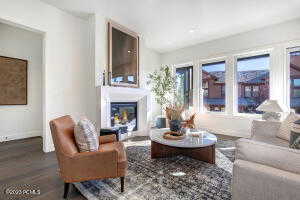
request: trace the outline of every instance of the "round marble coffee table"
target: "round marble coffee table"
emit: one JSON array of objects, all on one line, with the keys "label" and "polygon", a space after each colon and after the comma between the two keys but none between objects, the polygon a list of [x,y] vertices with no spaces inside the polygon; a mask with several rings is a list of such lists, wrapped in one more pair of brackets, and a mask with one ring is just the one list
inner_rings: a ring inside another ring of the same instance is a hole
[{"label": "round marble coffee table", "polygon": [[[215,145],[217,141],[217,137],[214,135],[206,131],[200,131],[192,132],[188,133],[184,139],[180,140],[172,140],[164,139],[163,136],[164,133],[169,131],[169,129],[154,129],[150,131],[151,147],[151,158],[161,158],[179,155],[183,155],[188,156],[192,158],[210,163],[215,165]],[[193,137],[192,134],[199,134],[201,137]]]}]

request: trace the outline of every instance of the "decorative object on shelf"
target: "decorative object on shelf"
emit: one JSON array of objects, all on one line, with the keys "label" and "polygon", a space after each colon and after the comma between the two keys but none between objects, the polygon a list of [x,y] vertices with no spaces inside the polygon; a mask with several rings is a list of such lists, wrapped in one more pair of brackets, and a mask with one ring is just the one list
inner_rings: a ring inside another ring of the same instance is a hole
[{"label": "decorative object on shelf", "polygon": [[106,74],[105,70],[104,69],[102,76],[103,86],[107,85],[106,84],[106,76],[105,78]]},{"label": "decorative object on shelf", "polygon": [[300,120],[298,120],[294,122],[293,125],[290,136],[290,148],[296,149],[300,149]]},{"label": "decorative object on shelf", "polygon": [[[174,75],[173,76],[171,67],[167,66],[163,66],[158,70],[154,71],[154,72],[149,74],[147,84],[151,86],[151,90],[155,95],[155,99],[158,104],[162,107],[162,111],[170,104],[172,103],[172,98],[174,95],[175,90],[176,86],[176,79]],[[161,116],[159,116],[156,123],[158,128],[165,128],[166,126],[166,121],[165,117]]]},{"label": "decorative object on shelf", "polygon": [[262,119],[268,121],[279,121],[281,116],[280,112],[284,112],[283,111],[282,107],[278,104],[277,100],[267,100],[263,102],[256,110],[264,112],[263,116],[262,114]]},{"label": "decorative object on shelf", "polygon": [[138,34],[110,20],[108,24],[108,60],[109,68],[108,66],[109,75],[108,80],[110,85],[115,86],[131,87],[138,88],[139,86],[139,38]]},{"label": "decorative object on shelf", "polygon": [[27,105],[27,68],[28,62],[29,61],[20,59],[1,56],[0,57],[0,105]]},{"label": "decorative object on shelf", "polygon": [[167,132],[163,134],[163,138],[165,139],[172,140],[181,140],[185,138],[187,136],[184,134],[179,132],[175,132],[172,131],[168,132]]}]

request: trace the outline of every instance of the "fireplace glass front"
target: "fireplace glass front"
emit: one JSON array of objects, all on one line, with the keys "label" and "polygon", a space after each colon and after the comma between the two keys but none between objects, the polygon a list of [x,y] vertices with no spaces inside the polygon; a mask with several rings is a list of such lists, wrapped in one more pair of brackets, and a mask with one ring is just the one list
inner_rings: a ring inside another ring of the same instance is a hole
[{"label": "fireplace glass front", "polygon": [[111,105],[111,126],[114,127],[120,127],[122,133],[128,133],[126,132],[136,131],[138,127],[137,126],[137,102],[112,102]]}]

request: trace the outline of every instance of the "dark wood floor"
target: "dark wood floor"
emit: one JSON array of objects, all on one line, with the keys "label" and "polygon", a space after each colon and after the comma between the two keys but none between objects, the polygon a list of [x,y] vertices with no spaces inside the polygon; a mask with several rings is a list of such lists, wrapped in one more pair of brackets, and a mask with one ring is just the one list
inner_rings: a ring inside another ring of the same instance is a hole
[{"label": "dark wood floor", "polygon": [[[59,178],[57,170],[58,168],[56,157],[54,152],[48,153],[44,153],[42,150],[42,138],[37,138],[33,138],[15,141],[0,143],[0,199],[8,199],[9,196],[4,196],[5,189],[13,186],[22,187],[22,185],[29,184],[32,189],[40,189],[41,193],[40,195],[35,195],[32,199],[42,200],[40,199],[51,200],[57,200],[62,199],[64,182]],[[69,195],[69,199],[76,200],[81,200],[86,199],[73,187]],[[21,198],[13,198],[17,200]]]}]

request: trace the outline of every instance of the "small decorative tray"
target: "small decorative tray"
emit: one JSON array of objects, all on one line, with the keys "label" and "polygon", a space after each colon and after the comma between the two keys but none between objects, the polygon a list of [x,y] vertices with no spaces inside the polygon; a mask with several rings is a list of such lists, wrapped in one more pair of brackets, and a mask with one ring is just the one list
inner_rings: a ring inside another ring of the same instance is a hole
[{"label": "small decorative tray", "polygon": [[187,135],[178,132],[174,132],[170,131],[169,132],[165,132],[163,136],[164,139],[171,140],[181,140],[185,138],[186,136]]}]

